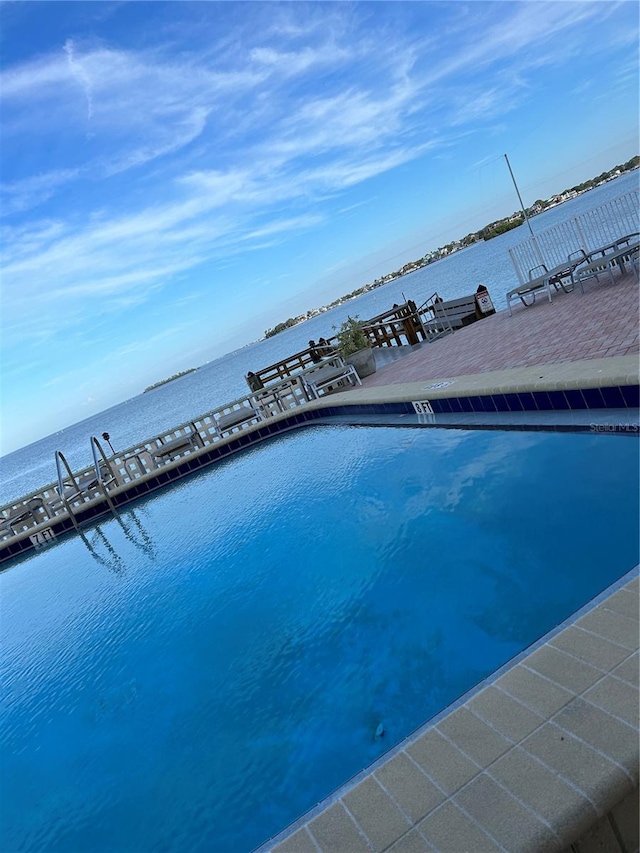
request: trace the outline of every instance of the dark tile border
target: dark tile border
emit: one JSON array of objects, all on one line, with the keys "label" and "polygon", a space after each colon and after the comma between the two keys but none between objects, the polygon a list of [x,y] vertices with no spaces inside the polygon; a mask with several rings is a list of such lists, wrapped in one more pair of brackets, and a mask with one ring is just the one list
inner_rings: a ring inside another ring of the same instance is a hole
[{"label": "dark tile border", "polygon": [[[222,447],[216,446],[194,458],[189,458],[140,482],[135,480],[128,489],[112,497],[112,504],[118,508],[228,457],[234,453],[250,447],[302,425],[337,417],[355,418],[361,415],[416,414],[411,401],[381,403],[336,405],[323,408],[296,411],[272,424],[263,424],[259,428],[239,432]],[[611,386],[599,388],[579,390],[524,391],[516,393],[472,395],[460,397],[438,397],[429,401],[434,414],[482,413],[538,411],[558,411],[613,408],[618,409],[637,408],[640,397],[640,386]],[[434,423],[425,426],[444,428],[500,430],[515,429],[519,431],[550,430],[565,432],[589,431],[589,425],[544,425],[536,426],[517,424],[456,424]],[[36,550],[26,534],[22,539],[0,546],[0,564]],[[77,522],[81,524],[110,513],[110,507],[105,499],[75,513]],[[73,523],[69,518],[49,525],[57,537],[75,530]]]},{"label": "dark tile border", "polygon": [[[497,412],[558,411],[613,408],[618,409],[630,408],[634,409],[640,407],[640,386],[608,386],[599,388],[512,392],[475,395],[467,395],[459,397],[440,397],[429,400],[435,414],[441,414],[469,412],[481,412],[486,413]],[[350,415],[355,407],[348,407]],[[373,407],[369,406],[367,410],[371,411]],[[379,409],[375,407],[378,414]]]}]

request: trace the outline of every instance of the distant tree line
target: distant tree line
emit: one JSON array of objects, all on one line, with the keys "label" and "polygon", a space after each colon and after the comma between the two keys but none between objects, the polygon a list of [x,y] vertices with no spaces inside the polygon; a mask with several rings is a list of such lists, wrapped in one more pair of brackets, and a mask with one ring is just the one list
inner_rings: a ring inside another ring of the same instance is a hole
[{"label": "distant tree line", "polygon": [[[599,175],[588,180],[566,189],[558,195],[562,196],[573,193],[580,193],[593,188],[613,177],[636,168],[640,165],[640,156],[635,156],[623,164],[618,165],[609,170],[604,172]],[[554,203],[552,199],[546,200],[538,199],[532,207],[534,212],[544,209]]]},{"label": "distant tree line", "polygon": [[[488,240],[519,226],[524,222],[524,216],[520,214],[514,215],[487,225],[478,231],[467,234],[462,240],[453,242],[430,253],[417,261],[408,263],[400,269],[377,280],[373,284],[365,285],[340,298],[335,300],[321,310],[328,310],[343,302],[397,278],[406,272],[425,266],[438,260],[451,252],[470,245],[479,240]],[[558,195],[563,196],[572,193],[581,193],[598,185],[616,175],[632,170],[640,165],[640,156],[635,156],[629,160],[589,180],[565,190]],[[290,319],[265,332],[265,338],[271,337],[288,328],[313,316],[314,312],[310,312]],[[527,211],[529,215],[533,215],[555,203],[554,198],[548,200],[538,199]]]},{"label": "distant tree line", "polygon": [[635,156],[623,164],[619,165],[608,171],[602,173],[598,176],[577,185],[563,192],[582,192],[599,184],[611,177],[617,172],[625,172],[640,166],[640,156]]},{"label": "distant tree line", "polygon": [[144,391],[145,393],[190,373],[195,372],[196,368],[191,368],[175,374],[167,378],[157,382],[145,388]]},{"label": "distant tree line", "polygon": [[279,333],[292,326],[297,324],[299,322],[299,318],[288,318],[287,321],[277,324],[274,328],[266,330],[264,334],[264,338],[269,338]]},{"label": "distant tree line", "polygon": [[485,241],[518,227],[524,222],[524,215],[520,215],[516,217],[499,221],[486,226],[477,233],[478,238]]},{"label": "distant tree line", "polygon": [[[318,312],[308,312],[294,318],[290,318],[286,321],[278,324],[274,327],[265,331],[264,338],[269,338],[283,331],[288,328],[306,320]],[[337,306],[345,301],[356,297],[372,289],[381,285],[383,281],[378,281],[371,284],[362,286],[345,295],[336,299],[320,310],[323,312],[329,310]]]}]

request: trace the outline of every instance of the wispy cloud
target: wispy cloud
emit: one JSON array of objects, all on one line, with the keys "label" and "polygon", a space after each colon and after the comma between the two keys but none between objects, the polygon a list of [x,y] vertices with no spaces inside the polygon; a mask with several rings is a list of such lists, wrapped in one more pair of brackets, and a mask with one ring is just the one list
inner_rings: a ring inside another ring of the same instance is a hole
[{"label": "wispy cloud", "polygon": [[[543,4],[503,6],[505,13],[475,38],[479,13],[472,6],[456,53],[437,54],[437,40],[427,40],[421,50],[415,39],[389,39],[382,45],[349,30],[348,16],[332,13],[339,25],[324,31],[316,18],[313,44],[300,43],[305,34],[292,13],[280,13],[269,35],[283,34],[282,43],[245,44],[233,63],[222,68],[166,59],[161,49],[137,53],[108,47],[84,48],[69,38],[60,56],[40,57],[3,74],[4,103],[40,104],[45,97],[53,99],[53,113],[68,114],[74,97],[69,87],[79,83],[86,106],[86,117],[102,144],[91,146],[78,165],[6,183],[7,213],[15,213],[50,200],[58,189],[81,177],[94,182],[168,157],[168,181],[159,195],[156,183],[153,203],[124,216],[106,206],[96,223],[68,220],[54,231],[35,222],[6,255],[4,275],[10,286],[9,304],[23,305],[37,291],[47,300],[85,298],[154,292],[175,275],[222,251],[233,252],[253,241],[317,225],[324,217],[318,213],[279,217],[267,226],[257,224],[272,205],[304,199],[311,204],[445,146],[464,126],[487,121],[510,110],[527,88],[518,80],[509,84],[500,69],[496,85],[456,86],[461,73],[517,55],[519,69],[540,64],[540,49],[597,12],[593,4]],[[306,80],[309,74],[357,68],[375,60],[376,78],[361,75],[320,97],[292,91],[283,81]],[[203,156],[215,168],[191,169],[188,149],[200,138],[215,148]],[[244,101],[251,106],[242,124],[242,143],[236,152],[229,119]],[[42,287],[34,278],[41,270],[55,270],[55,283]],[[438,132],[425,131],[431,114],[419,104],[437,108]],[[446,112],[434,90],[448,80]],[[183,149],[187,155],[180,172],[170,156]]]},{"label": "wispy cloud", "polygon": [[42,174],[38,174],[10,183],[0,184],[0,208],[4,217],[17,213],[21,213],[43,204],[55,195],[62,186],[78,177],[80,169],[63,169]]},{"label": "wispy cloud", "polygon": [[87,122],[90,122],[93,114],[93,99],[91,79],[83,67],[82,63],[77,61],[74,55],[74,44],[73,39],[69,39],[65,42],[64,51],[67,56],[68,67],[71,73],[79,82],[84,92],[87,104]]},{"label": "wispy cloud", "polygon": [[[487,136],[510,125],[511,116],[539,92],[549,69],[573,68],[586,51],[607,53],[612,80],[628,86],[636,63],[624,3],[500,2],[457,4],[166,4],[158,29],[117,33],[118,6],[113,6],[104,32],[95,16],[84,32],[72,27],[36,51],[16,50],[0,75],[3,156],[1,213],[4,219],[2,271],[3,347],[49,347],[55,339],[84,341],[85,328],[100,329],[100,346],[108,346],[109,330],[136,308],[154,316],[158,300],[175,307],[172,323],[210,294],[199,281],[200,269],[227,266],[230,281],[246,255],[331,225],[337,211],[358,217],[380,188],[374,183],[410,164],[456,153],[462,141]],[[126,13],[153,16],[156,4],[122,4]],[[606,26],[615,48],[593,34]],[[576,79],[570,86],[578,96],[588,81]],[[304,257],[309,245],[295,245],[293,256]],[[267,279],[253,270],[247,281]]]}]

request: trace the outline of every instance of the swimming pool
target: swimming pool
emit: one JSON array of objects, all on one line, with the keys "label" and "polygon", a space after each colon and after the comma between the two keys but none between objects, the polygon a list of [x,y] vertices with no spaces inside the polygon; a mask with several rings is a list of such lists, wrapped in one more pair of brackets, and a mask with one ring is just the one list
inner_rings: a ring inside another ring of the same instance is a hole
[{"label": "swimming pool", "polygon": [[[17,564],[1,575],[3,676],[7,698],[2,715],[2,850],[183,850],[250,851],[638,563],[638,443],[633,437],[517,432],[318,426],[268,442],[122,511],[121,515]],[[381,722],[386,736],[374,737]]]}]

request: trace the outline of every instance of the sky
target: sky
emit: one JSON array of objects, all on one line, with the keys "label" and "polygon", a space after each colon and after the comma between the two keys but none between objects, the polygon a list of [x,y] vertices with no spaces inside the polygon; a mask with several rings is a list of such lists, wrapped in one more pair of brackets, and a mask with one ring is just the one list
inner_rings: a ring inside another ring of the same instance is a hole
[{"label": "sky", "polygon": [[136,395],[147,385],[236,349],[288,317],[322,305],[518,208],[503,156],[508,153],[526,205],[607,170],[638,153],[638,7],[636,2],[510,2],[236,2],[0,2],[0,209],[2,233],[0,268],[0,453],[6,453]]}]

